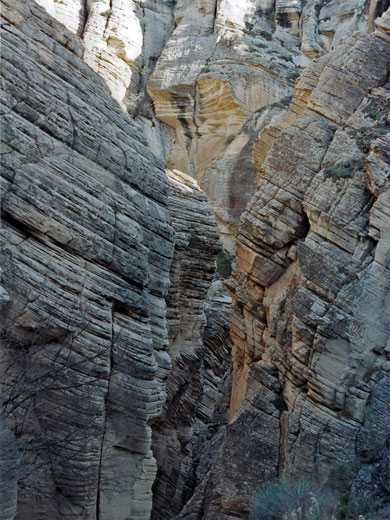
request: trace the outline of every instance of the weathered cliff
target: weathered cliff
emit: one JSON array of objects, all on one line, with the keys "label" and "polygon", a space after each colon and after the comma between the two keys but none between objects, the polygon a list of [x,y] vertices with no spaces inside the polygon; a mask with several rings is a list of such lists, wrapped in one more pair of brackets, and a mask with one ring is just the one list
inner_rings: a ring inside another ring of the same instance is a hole
[{"label": "weathered cliff", "polygon": [[199,0],[194,2],[178,1],[174,9],[175,29],[167,42],[148,82],[148,91],[153,101],[157,118],[165,122],[174,131],[170,157],[177,167],[195,177],[207,194],[215,212],[225,248],[233,254],[238,221],[254,190],[255,173],[251,166],[250,155],[252,144],[251,134],[257,133],[275,113],[264,112],[265,107],[280,102],[293,94],[294,81],[311,59],[322,55],[338,45],[355,30],[367,27],[369,2],[354,0],[346,2],[298,1],[247,0],[239,3],[232,0]]},{"label": "weathered cliff", "polygon": [[[373,483],[370,479],[388,439],[389,399],[390,388],[388,347],[389,337],[389,211],[389,94],[390,46],[389,13],[377,22],[378,28],[374,35],[356,33],[337,49],[308,68],[298,82],[285,124],[262,165],[258,156],[259,176],[257,190],[241,220],[237,242],[237,258],[231,285],[234,301],[231,323],[233,341],[233,384],[230,410],[232,421],[227,428],[224,463],[225,493],[223,498],[225,510],[243,510],[256,482],[282,475],[293,477],[308,475],[324,480],[338,492],[343,492],[361,467],[360,493],[373,493]],[[243,430],[248,437],[249,450],[234,449]],[[378,496],[388,496],[388,484],[376,485]],[[256,148],[263,149],[261,133]]]},{"label": "weathered cliff", "polygon": [[4,83],[2,134],[3,167],[2,218],[4,287],[9,296],[3,299],[3,316],[6,320],[2,356],[8,368],[4,389],[8,424],[16,432],[18,443],[25,455],[22,471],[32,466],[22,478],[23,487],[19,496],[19,518],[149,518],[151,487],[157,469],[151,451],[150,421],[160,414],[164,399],[163,384],[169,364],[165,304],[174,239],[168,206],[168,182],[159,162],[146,147],[134,122],[122,112],[99,77],[81,60],[82,43],[33,2],[3,2],[2,70]]},{"label": "weathered cliff", "polygon": [[216,223],[206,197],[191,178],[178,172],[168,172],[172,187],[169,201],[172,213],[172,224],[176,232],[175,250],[171,270],[171,285],[167,300],[167,318],[170,346],[168,351],[172,361],[172,369],[166,385],[167,396],[162,415],[153,425],[153,452],[158,462],[158,474],[153,493],[154,508],[152,518],[160,519],[171,518],[178,514],[194,492],[197,482],[196,474],[202,454],[213,432],[220,424],[220,400],[225,399],[222,421],[227,419],[228,399],[221,391],[223,379],[231,366],[228,318],[231,300],[221,282],[215,282],[207,299],[206,310],[204,304],[215,269],[215,257],[220,248]]},{"label": "weathered cliff", "polygon": [[[216,225],[206,198],[186,177],[171,173],[169,180],[161,168],[161,162],[147,149],[139,127],[118,106],[99,77],[85,63],[82,42],[42,9],[32,2],[4,2],[2,51],[4,87],[2,132],[3,172],[2,211],[2,263],[3,269],[2,310],[4,317],[1,354],[3,367],[2,392],[6,423],[14,431],[21,461],[19,479],[18,518],[98,518],[103,519],[150,518],[151,490],[157,467],[151,451],[151,421],[160,415],[165,396],[164,387],[179,336],[190,352],[201,348],[205,321],[204,300],[214,272],[215,254],[220,249]],[[9,465],[16,461],[13,452],[4,447],[10,433],[2,432],[2,452],[9,451]],[[168,327],[166,317],[166,301],[170,277]],[[12,511],[12,489],[5,505]]]},{"label": "weathered cliff", "polygon": [[[385,0],[305,1],[126,0],[36,0],[4,0],[2,53],[4,89],[2,115],[3,188],[2,193],[3,277],[2,392],[6,421],[16,438],[5,428],[0,431],[0,455],[8,467],[19,472],[19,518],[156,519],[246,519],[250,500],[258,483],[279,476],[311,475],[335,488],[335,495],[349,488],[384,499],[388,495],[390,391],[389,268],[389,105],[389,14],[372,24],[388,5]],[[216,219],[224,248],[237,256],[232,278],[227,283],[234,300],[230,324],[234,344],[232,377],[228,316],[231,301],[220,280],[212,282],[219,245]],[[16,471],[0,471],[1,484],[10,480],[1,497],[8,518],[13,516]],[[163,171],[161,160],[182,170]]]},{"label": "weathered cliff", "polygon": [[[54,16],[82,38],[85,46],[84,59],[107,83],[114,98],[136,117],[142,125],[149,144],[156,154],[178,169],[196,178],[211,202],[219,227],[224,247],[233,255],[238,222],[255,188],[256,171],[252,168],[250,155],[254,136],[285,108],[283,100],[292,96],[295,80],[312,59],[323,55],[335,48],[355,30],[367,30],[376,14],[383,11],[385,2],[373,0],[349,0],[345,2],[314,0],[246,0],[239,3],[232,0],[199,0],[193,1],[149,0],[140,3],[134,0],[100,0],[92,3],[82,0],[39,0]],[[153,101],[155,116],[146,89]],[[267,107],[276,103],[277,107],[270,111]]]}]

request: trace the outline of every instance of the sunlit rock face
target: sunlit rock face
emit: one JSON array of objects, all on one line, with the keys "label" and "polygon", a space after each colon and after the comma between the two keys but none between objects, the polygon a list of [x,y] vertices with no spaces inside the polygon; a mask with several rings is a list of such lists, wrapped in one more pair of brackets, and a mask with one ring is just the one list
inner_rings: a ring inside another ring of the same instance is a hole
[{"label": "sunlit rock face", "polygon": [[171,128],[174,136],[169,156],[177,168],[195,177],[208,196],[216,216],[224,247],[233,254],[238,221],[254,190],[255,172],[251,165],[249,137],[262,130],[264,121],[259,120],[258,110],[292,97],[295,79],[311,59],[323,55],[336,46],[356,29],[367,29],[368,9],[367,2],[357,0],[345,3],[312,1],[304,2],[297,0],[272,2],[261,0],[231,1],[199,0],[195,2],[177,2],[174,13],[176,27],[165,46],[148,83],[148,91],[153,101],[157,117]]},{"label": "sunlit rock face", "polygon": [[[310,474],[326,481],[341,494],[359,471],[358,488],[371,494],[373,477],[388,439],[389,406],[387,401],[390,389],[388,344],[390,335],[389,320],[389,224],[389,113],[390,87],[388,80],[390,65],[389,12],[378,21],[374,35],[358,33],[348,39],[338,48],[309,67],[297,83],[295,95],[284,123],[274,129],[273,145],[264,159],[269,133],[261,133],[254,149],[259,174],[257,190],[241,219],[237,241],[237,256],[231,286],[234,301],[231,323],[233,341],[233,380],[230,412],[232,421],[226,428],[225,450],[232,446],[222,471],[228,492],[221,499],[227,510],[243,508],[260,473],[265,480],[279,475],[294,477]],[[269,445],[263,457],[250,457],[240,472],[241,452],[233,453],[239,431],[248,431],[250,450],[263,454],[265,441]],[[370,466],[366,455],[371,446],[376,455]],[[378,495],[389,493],[375,484]],[[388,404],[378,403],[380,393]],[[259,420],[256,428],[249,427],[253,420]]]},{"label": "sunlit rock face", "polygon": [[[355,30],[366,30],[380,7],[377,1],[351,0],[347,2],[286,0],[247,0],[238,2],[231,0],[162,1],[150,0],[140,3],[133,0],[102,0],[91,2],[83,0],[39,0],[49,12],[82,38],[85,44],[85,61],[107,81],[113,97],[142,122],[149,144],[162,159],[170,157],[170,165],[196,178],[208,196],[216,216],[224,248],[233,254],[238,221],[255,188],[254,179],[256,175],[251,163],[247,136],[259,131],[258,110],[292,96],[295,78],[309,62],[336,47]],[[158,119],[168,126],[161,125],[156,120],[145,92],[146,85]],[[232,152],[242,159],[236,164],[231,163]]]}]

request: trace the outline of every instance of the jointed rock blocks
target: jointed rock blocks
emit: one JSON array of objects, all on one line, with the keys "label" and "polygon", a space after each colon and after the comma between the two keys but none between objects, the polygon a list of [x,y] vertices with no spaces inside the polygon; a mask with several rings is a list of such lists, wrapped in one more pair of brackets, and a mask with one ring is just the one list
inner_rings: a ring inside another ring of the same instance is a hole
[{"label": "jointed rock blocks", "polygon": [[[237,2],[162,2],[51,0],[20,2],[3,1],[3,124],[2,261],[4,285],[0,297],[4,319],[1,356],[5,374],[1,382],[6,424],[14,429],[16,440],[6,428],[1,430],[2,460],[19,473],[19,518],[168,519],[233,519],[246,517],[257,483],[280,476],[312,475],[342,491],[352,484],[352,492],[385,499],[388,494],[389,342],[388,316],[389,262],[389,14],[382,16],[368,32],[367,23],[378,12],[377,2],[246,1],[236,10]],[[152,151],[170,167],[179,167],[197,178],[210,199],[225,249],[238,255],[232,278],[226,282],[234,298],[230,324],[234,346],[231,359],[228,325],[230,300],[219,279],[210,287],[220,246],[216,224],[206,198],[193,179],[175,169],[165,173]],[[17,472],[7,471],[9,487],[1,486],[2,505],[11,518],[15,504]],[[157,121],[146,88],[153,100]]]},{"label": "jointed rock blocks", "polygon": [[[339,468],[352,467],[366,473],[368,443],[374,443],[377,458],[388,441],[388,428],[381,426],[389,419],[389,404],[379,406],[375,397],[378,386],[383,385],[383,395],[387,396],[387,351],[390,309],[387,295],[390,281],[388,274],[389,222],[384,209],[389,191],[388,158],[390,141],[388,132],[390,47],[386,35],[378,30],[374,37],[357,33],[336,50],[315,64],[316,78],[303,97],[301,80],[282,129],[260,169],[258,188],[241,220],[237,242],[237,260],[231,283],[234,303],[231,320],[234,364],[231,415],[243,430],[249,429],[248,420],[242,413],[251,401],[253,370],[257,366],[273,371],[282,385],[281,417],[270,430],[266,421],[259,427],[266,439],[280,436],[279,453],[272,464],[276,474],[292,477],[308,475],[325,480],[340,493],[353,478],[353,470],[348,483],[341,481],[345,474]],[[265,459],[263,468],[246,466],[241,480],[261,471],[266,481],[269,468]],[[370,494],[374,485],[371,478],[360,478],[359,491]],[[258,399],[264,403],[262,384],[258,386]],[[380,184],[379,192],[374,190],[375,177]],[[232,485],[241,478],[236,474],[231,480]],[[376,489],[378,496],[384,496],[385,491]],[[241,489],[235,496],[243,496]]]}]

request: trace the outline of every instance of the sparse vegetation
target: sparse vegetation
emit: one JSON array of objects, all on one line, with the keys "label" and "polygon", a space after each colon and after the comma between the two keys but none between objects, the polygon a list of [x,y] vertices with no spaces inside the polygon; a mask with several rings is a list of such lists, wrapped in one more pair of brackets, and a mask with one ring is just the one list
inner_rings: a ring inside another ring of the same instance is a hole
[{"label": "sparse vegetation", "polygon": [[381,504],[375,497],[360,495],[345,495],[340,502],[336,495],[314,481],[304,478],[293,481],[285,479],[275,482],[264,483],[258,489],[252,504],[250,519],[255,520],[384,520],[390,518],[390,504]]},{"label": "sparse vegetation", "polygon": [[272,28],[275,28],[276,25],[275,12],[272,12],[267,19],[267,21]]},{"label": "sparse vegetation", "polygon": [[385,520],[390,518],[390,505],[380,505],[375,498],[367,496],[357,496],[345,495],[341,501],[337,509],[337,520]]},{"label": "sparse vegetation", "polygon": [[383,115],[378,105],[375,101],[371,101],[363,110],[363,113],[367,114],[369,117],[375,121],[378,121],[382,119]]},{"label": "sparse vegetation", "polygon": [[337,503],[335,498],[331,493],[312,481],[303,478],[296,481],[282,480],[278,482],[268,483],[261,485],[257,491],[252,505],[251,520],[330,520],[336,519],[336,515]]},{"label": "sparse vegetation", "polygon": [[284,109],[288,108],[290,103],[292,99],[292,96],[288,96],[281,99],[281,100],[272,104],[271,107],[274,107]]},{"label": "sparse vegetation", "polygon": [[355,171],[359,170],[360,168],[364,167],[364,160],[349,160],[337,164],[328,166],[324,169],[324,173],[325,177],[330,178],[334,182],[341,178],[347,177],[351,177]]},{"label": "sparse vegetation", "polygon": [[216,260],[216,266],[217,274],[221,277],[219,278],[225,279],[230,277],[232,272],[232,264],[233,258],[224,251],[223,250],[218,253]]},{"label": "sparse vegetation", "polygon": [[165,167],[167,169],[173,169],[175,166],[175,164],[171,158],[171,157],[168,156],[164,161]]}]

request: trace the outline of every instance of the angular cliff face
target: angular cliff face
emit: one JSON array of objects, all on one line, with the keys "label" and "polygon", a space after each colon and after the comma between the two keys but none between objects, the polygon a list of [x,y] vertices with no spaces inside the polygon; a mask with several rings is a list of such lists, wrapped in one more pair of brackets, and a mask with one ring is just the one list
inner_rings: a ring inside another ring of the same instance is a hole
[{"label": "angular cliff face", "polygon": [[[337,49],[311,66],[300,80],[284,126],[279,125],[279,136],[261,165],[261,152],[265,146],[261,134],[255,148],[259,175],[257,190],[241,220],[237,242],[237,258],[231,285],[235,300],[231,319],[234,364],[230,422],[226,433],[224,475],[226,482],[224,508],[239,511],[244,507],[254,483],[280,475],[295,477],[308,474],[326,481],[341,493],[360,469],[360,492],[372,491],[372,473],[388,440],[389,394],[390,387],[388,354],[389,328],[389,222],[388,218],[389,176],[389,92],[390,48],[389,13],[380,20],[373,36],[357,33]],[[243,453],[234,449],[241,431],[246,431],[251,449]],[[389,493],[385,486],[376,490],[379,496]]]},{"label": "angular cliff face", "polygon": [[[221,392],[219,385],[230,365],[228,329],[229,296],[219,288],[208,300],[207,329],[204,302],[215,271],[215,256],[221,249],[217,227],[208,200],[192,179],[179,172],[162,172],[160,163],[145,146],[140,127],[122,111],[98,76],[85,63],[91,59],[78,36],[74,14],[84,12],[75,3],[46,5],[46,11],[31,3],[3,4],[4,30],[3,48],[5,88],[2,148],[4,152],[4,189],[2,203],[4,285],[0,294],[4,316],[1,356],[6,370],[2,383],[6,422],[16,435],[16,443],[8,429],[1,432],[2,457],[12,469],[20,457],[18,511],[19,518],[54,518],[149,519],[152,505],[151,487],[156,475],[156,462],[151,451],[151,423],[160,415],[167,396],[163,417],[155,426],[154,453],[161,468],[170,463],[180,476],[173,484],[173,510],[179,511],[193,491],[200,447],[206,444],[206,435],[227,418],[227,391]],[[12,517],[17,474],[3,490],[4,506]],[[156,502],[165,501],[169,493],[156,493]],[[60,25],[47,11],[60,18],[72,32]],[[164,470],[160,469],[159,488],[164,489]],[[164,393],[172,359],[173,370]],[[166,449],[173,443],[180,447],[177,451]],[[166,421],[174,409],[176,418]]]},{"label": "angular cliff face", "polygon": [[[234,254],[234,241],[239,219],[254,191],[256,172],[252,167],[250,153],[254,135],[269,123],[269,114],[263,114],[265,107],[292,97],[295,79],[311,61],[335,48],[355,30],[366,29],[384,5],[376,0],[350,0],[346,2],[311,0],[307,2],[297,1],[247,0],[239,3],[231,0],[203,0],[174,2],[150,0],[140,3],[130,0],[107,1],[65,0],[60,3],[49,0],[38,0],[49,12],[82,38],[85,46],[85,60],[107,83],[114,98],[139,119],[152,149],[163,159],[169,158],[169,164],[196,178],[208,196],[216,216],[225,249]],[[145,87],[153,101],[156,118]]]},{"label": "angular cliff face", "polygon": [[151,452],[151,420],[159,416],[165,397],[163,385],[169,370],[165,299],[169,284],[169,272],[175,241],[168,204],[168,181],[160,163],[146,147],[136,124],[120,109],[99,77],[81,60],[82,42],[32,1],[14,2],[3,2],[3,28],[2,43],[4,91],[2,133],[3,168],[2,215],[3,318],[2,365],[8,367],[2,389],[7,424],[14,429],[20,450],[24,452],[18,510],[18,518],[63,518],[149,519],[151,504],[151,487],[157,466]]},{"label": "angular cliff face", "polygon": [[[3,1],[4,86],[2,141],[4,181],[2,195],[4,288],[0,290],[3,320],[1,359],[6,373],[1,382],[7,426],[0,433],[0,456],[10,468],[19,467],[19,518],[149,519],[246,519],[251,498],[258,483],[280,476],[311,475],[342,491],[351,485],[355,493],[388,497],[390,389],[388,308],[389,276],[389,15],[381,17],[374,30],[373,20],[388,4],[384,1],[213,1],[53,0]],[[220,250],[216,221],[225,250],[238,254],[232,278],[227,282],[234,301],[230,324],[234,344],[232,377],[228,317],[231,301],[220,280],[214,281],[215,256]],[[0,472],[1,503],[12,518],[16,489],[16,472]],[[203,192],[190,176],[195,177],[211,201],[214,217]],[[163,158],[167,166],[183,170],[162,171]]]}]

